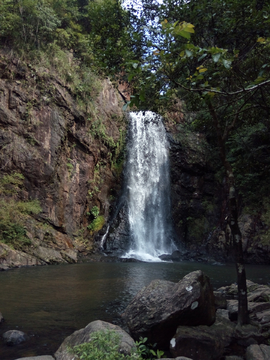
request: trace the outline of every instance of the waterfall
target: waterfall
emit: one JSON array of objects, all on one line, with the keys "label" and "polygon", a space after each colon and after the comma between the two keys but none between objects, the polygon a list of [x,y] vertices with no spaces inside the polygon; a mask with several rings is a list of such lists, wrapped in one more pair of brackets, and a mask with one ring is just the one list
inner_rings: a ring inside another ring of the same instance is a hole
[{"label": "waterfall", "polygon": [[161,117],[153,112],[147,111],[148,112],[130,113],[130,122],[128,152],[126,174],[126,180],[128,203],[128,219],[132,241],[130,251],[123,257],[134,257],[141,260],[150,261],[159,261],[158,255],[171,253],[176,249],[172,237],[172,229],[170,211],[170,181],[169,170],[168,143],[165,129]]}]

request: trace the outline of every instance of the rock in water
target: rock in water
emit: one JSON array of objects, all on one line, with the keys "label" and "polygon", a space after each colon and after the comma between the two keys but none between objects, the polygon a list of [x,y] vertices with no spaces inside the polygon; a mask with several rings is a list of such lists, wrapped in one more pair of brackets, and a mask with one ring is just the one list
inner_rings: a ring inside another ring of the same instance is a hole
[{"label": "rock in water", "polygon": [[148,287],[144,287],[135,297],[128,306],[122,316],[126,322],[132,335],[136,339],[143,337],[147,337],[150,343],[157,343],[158,348],[166,349],[169,348],[170,341],[179,325],[186,325],[190,326],[203,325],[212,325],[215,320],[215,307],[213,291],[208,277],[202,271],[198,270],[187,275],[177,283],[161,280],[153,280]]},{"label": "rock in water", "polygon": [[6,332],[3,335],[4,342],[8,345],[14,346],[12,345],[17,345],[25,341],[26,341],[26,335],[24,332],[17,330],[10,330]]}]

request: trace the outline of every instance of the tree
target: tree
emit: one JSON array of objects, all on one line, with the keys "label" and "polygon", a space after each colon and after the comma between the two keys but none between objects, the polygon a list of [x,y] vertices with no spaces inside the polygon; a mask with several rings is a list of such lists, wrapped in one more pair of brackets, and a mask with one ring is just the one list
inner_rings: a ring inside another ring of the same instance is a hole
[{"label": "tree", "polygon": [[229,0],[196,1],[168,0],[160,4],[156,1],[142,0],[143,11],[137,21],[145,26],[144,35],[146,52],[143,61],[129,61],[126,66],[129,81],[133,82],[135,93],[130,104],[143,108],[147,107],[156,110],[164,100],[169,103],[174,96],[184,99],[189,109],[200,113],[197,123],[214,131],[221,160],[224,168],[228,186],[228,201],[230,208],[229,223],[234,246],[238,284],[239,307],[238,312],[238,324],[242,325],[248,322],[246,279],[243,257],[241,232],[238,225],[238,208],[235,175],[235,171],[230,160],[230,140],[236,129],[241,129],[245,126],[255,124],[259,121],[256,114],[260,114],[262,122],[269,122],[270,105],[270,64],[269,60],[270,50],[269,29],[270,5],[264,2],[254,1],[249,2]]},{"label": "tree", "polygon": [[3,0],[0,10],[1,10],[1,19],[0,36],[8,42],[9,41],[13,44],[17,43],[18,44],[22,42],[29,47],[34,46],[39,47],[42,42],[48,43],[53,37],[53,32],[60,24],[60,22],[54,11],[50,6],[49,2],[45,0],[19,0],[17,1]]}]

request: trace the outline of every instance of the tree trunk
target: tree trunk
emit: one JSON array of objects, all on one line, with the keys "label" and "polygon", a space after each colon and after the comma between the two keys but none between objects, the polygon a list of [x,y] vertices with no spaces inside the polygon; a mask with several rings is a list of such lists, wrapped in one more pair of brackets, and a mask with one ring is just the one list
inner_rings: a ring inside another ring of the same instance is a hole
[{"label": "tree trunk", "polygon": [[[243,325],[249,322],[248,310],[247,293],[246,279],[246,275],[243,257],[242,240],[242,235],[239,227],[238,220],[238,209],[235,189],[234,182],[234,178],[233,173],[231,168],[231,172],[227,170],[227,174],[229,187],[229,198],[230,216],[229,225],[230,223],[231,234],[233,241],[234,252],[236,267],[237,276],[238,292],[238,325]],[[232,168],[227,161],[226,167]]]},{"label": "tree trunk", "polygon": [[224,136],[222,133],[220,124],[216,113],[212,105],[211,101],[209,101],[208,106],[211,115],[213,119],[216,130],[217,135],[218,145],[220,155],[224,168],[226,172],[226,177],[229,189],[229,193],[228,195],[230,215],[229,222],[233,242],[234,254],[236,266],[238,290],[238,325],[243,325],[249,323],[248,308],[247,295],[246,276],[244,263],[243,258],[242,239],[242,235],[239,227],[238,220],[238,208],[236,196],[235,185],[235,181],[231,165],[227,159],[225,143],[229,134],[229,130],[224,131]]}]

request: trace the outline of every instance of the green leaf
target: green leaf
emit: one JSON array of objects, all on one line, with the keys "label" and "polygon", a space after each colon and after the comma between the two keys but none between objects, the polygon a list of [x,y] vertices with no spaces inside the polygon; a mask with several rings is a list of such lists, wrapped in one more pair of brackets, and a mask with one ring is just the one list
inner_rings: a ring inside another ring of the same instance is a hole
[{"label": "green leaf", "polygon": [[198,58],[198,61],[200,61],[206,57],[207,55],[208,54],[204,54]]},{"label": "green leaf", "polygon": [[266,79],[264,77],[260,76],[259,75],[257,79],[255,79],[254,83],[257,84],[258,84],[264,81]]},{"label": "green leaf", "polygon": [[229,60],[227,60],[223,59],[223,64],[226,69],[230,69],[231,65],[231,61]]},{"label": "green leaf", "polygon": [[135,75],[136,74],[132,73],[128,75],[128,81],[130,82],[133,78]]},{"label": "green leaf", "polygon": [[207,70],[207,68],[202,68],[204,67],[198,69],[200,74],[201,73],[208,71]]},{"label": "green leaf", "polygon": [[219,53],[215,54],[212,54],[212,58],[215,63],[217,63],[220,58],[221,54]]},{"label": "green leaf", "polygon": [[187,56],[190,57],[192,56],[192,52],[191,51],[186,49],[185,51]]},{"label": "green leaf", "polygon": [[122,109],[124,110],[122,111],[126,111],[129,105],[130,105],[130,101],[129,101],[125,103]]},{"label": "green leaf", "polygon": [[190,38],[190,33],[185,31],[186,30],[179,30],[181,31],[177,31],[176,34],[181,36],[189,40]]},{"label": "green leaf", "polygon": [[143,90],[139,95],[139,99],[143,102],[145,102],[145,94]]}]

